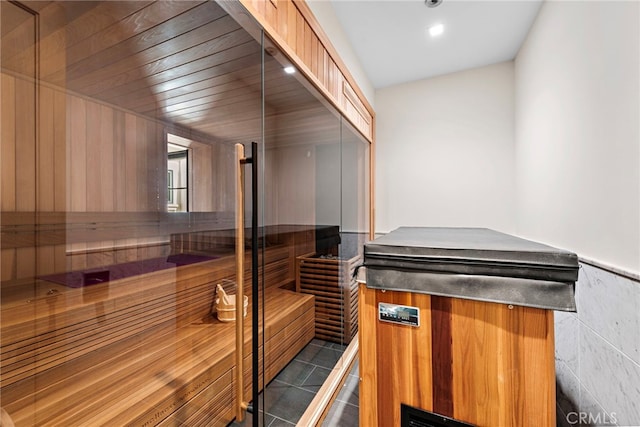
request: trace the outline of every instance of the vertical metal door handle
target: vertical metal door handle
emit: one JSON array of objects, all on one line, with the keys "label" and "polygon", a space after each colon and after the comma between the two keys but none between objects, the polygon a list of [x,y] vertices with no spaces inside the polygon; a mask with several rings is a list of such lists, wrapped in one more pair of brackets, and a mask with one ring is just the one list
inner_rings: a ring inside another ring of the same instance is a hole
[{"label": "vertical metal door handle", "polygon": [[258,426],[259,418],[259,332],[259,315],[258,240],[258,210],[257,183],[258,175],[257,152],[257,143],[252,142],[252,158],[246,158],[243,144],[236,144],[236,231],[236,276],[237,280],[236,303],[236,419],[240,422],[244,420],[245,412],[249,405],[244,400],[244,384],[243,380],[244,368],[243,364],[244,332],[244,229],[245,198],[244,189],[244,165],[251,163],[252,167],[252,378],[253,426]]},{"label": "vertical metal door handle", "polygon": [[235,222],[236,234],[235,238],[236,250],[236,280],[237,284],[236,297],[236,311],[235,315],[236,333],[236,374],[235,378],[236,388],[236,419],[240,422],[244,420],[244,416],[248,405],[244,400],[244,386],[243,381],[244,369],[243,365],[244,329],[244,263],[245,259],[244,246],[244,165],[246,161],[243,144],[235,144],[235,174],[236,196]]}]

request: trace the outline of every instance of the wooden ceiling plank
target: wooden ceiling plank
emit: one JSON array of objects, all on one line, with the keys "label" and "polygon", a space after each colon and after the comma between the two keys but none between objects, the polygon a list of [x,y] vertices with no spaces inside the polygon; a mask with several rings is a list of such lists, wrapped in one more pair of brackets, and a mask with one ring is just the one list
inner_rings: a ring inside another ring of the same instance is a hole
[{"label": "wooden ceiling plank", "polygon": [[[285,75],[279,62],[268,56],[262,70],[260,45],[232,19],[222,13],[216,14],[211,3],[191,2],[177,0],[153,3],[123,2],[128,8],[118,8],[115,2],[97,2],[88,13],[80,14],[72,21],[50,33],[43,45],[49,46],[44,58],[53,57],[60,53],[69,57],[67,68],[50,73],[63,75],[67,88],[81,94],[166,123],[169,127],[173,126],[226,141],[245,141],[249,138],[259,138],[263,114],[272,125],[280,115],[290,113],[302,122],[326,120],[312,115],[319,112],[312,107],[319,103],[294,76]],[[268,137],[279,134],[292,141],[305,134],[302,127],[295,125],[273,128]],[[261,90],[263,71],[266,96],[266,113],[262,112]]]},{"label": "wooden ceiling plank", "polygon": [[255,93],[251,93],[229,94],[229,92],[225,92],[225,93],[208,96],[181,103],[161,110],[162,114],[178,115],[198,111],[217,108],[223,108],[228,105],[251,100],[257,100],[257,102],[262,102],[258,97],[257,99]]},{"label": "wooden ceiling plank", "polygon": [[203,81],[227,74],[237,74],[239,70],[247,68],[252,68],[259,64],[259,56],[256,55],[258,46],[253,44],[253,52],[249,51],[249,55],[244,55],[245,51],[240,50],[236,51],[230,49],[210,57],[216,57],[214,61],[208,58],[205,62],[209,62],[207,67],[190,73],[186,72],[179,76],[170,80],[160,81],[152,86],[153,93],[159,93],[166,92],[186,85]]},{"label": "wooden ceiling plank", "polygon": [[255,64],[255,57],[259,52],[259,47],[254,43],[246,43],[227,50],[222,53],[211,55],[190,63],[184,64],[147,77],[138,79],[121,85],[114,84],[111,89],[94,95],[98,98],[109,101],[127,96],[138,98],[149,93],[159,93],[197,82],[209,79],[241,69]]},{"label": "wooden ceiling plank", "polygon": [[[250,77],[245,76],[241,79],[233,78],[235,76],[224,76],[209,88],[194,92],[193,87],[189,90],[185,90],[185,95],[179,99],[170,98],[158,104],[156,99],[148,101],[152,109],[142,113],[164,117],[170,114],[175,117],[175,112],[188,106],[193,107],[208,103],[213,99],[221,99],[215,103],[215,109],[236,103],[236,96],[240,96],[247,91],[247,87],[253,86],[250,97],[254,98],[260,96],[260,76],[258,72],[254,72]],[[267,100],[268,104],[286,102],[290,104],[289,109],[295,109],[313,102],[317,102],[315,98],[304,90],[296,81],[289,78],[279,78],[274,80],[267,85]],[[202,83],[214,83],[212,80]],[[226,84],[221,81],[228,81]],[[197,111],[193,109],[189,112]]]},{"label": "wooden ceiling plank", "polygon": [[[178,94],[174,92],[170,94],[167,92],[158,94],[162,96],[152,100],[146,99],[144,106],[135,111],[156,111],[164,107],[210,95],[225,93],[230,96],[233,93],[252,93],[259,97],[260,92],[259,88],[253,88],[249,85],[231,75],[225,75],[211,80],[215,80],[215,82],[209,81],[201,82],[191,85],[192,90],[185,90],[185,88],[178,88],[182,91],[187,92],[176,96],[170,96]],[[259,85],[259,76],[255,79]]]},{"label": "wooden ceiling plank", "polygon": [[151,1],[108,1],[100,3],[91,13],[86,13],[71,22],[48,35],[41,38],[40,44],[41,48],[41,67],[45,76],[57,73],[66,68],[66,60],[62,62],[60,58],[66,58],[66,50],[96,33],[124,19],[128,16],[149,5]]},{"label": "wooden ceiling plank", "polygon": [[[184,99],[191,100],[197,99],[209,95],[217,94],[223,92],[228,93],[230,90],[237,89],[260,95],[259,89],[249,87],[239,81],[231,73],[214,78],[217,82],[212,82],[213,78],[206,81],[199,82],[199,84],[208,84],[209,87],[199,91],[190,91],[186,94],[178,97],[167,97],[166,93],[162,93],[164,100],[154,96],[145,99],[146,105],[163,105],[162,111],[169,111],[173,109],[173,105],[177,103],[183,103]],[[155,111],[155,109],[145,109],[145,111]],[[228,81],[223,84],[222,81]],[[184,89],[182,87],[176,89]]]},{"label": "wooden ceiling plank", "polygon": [[[214,3],[207,3],[182,13],[147,30],[103,50],[98,54],[90,56],[76,63],[70,62],[71,66],[67,67],[67,77],[71,80],[86,76],[95,71],[104,69],[128,57],[132,63],[148,63],[147,55],[157,59],[159,55],[181,50],[192,43],[192,37],[184,37],[188,35],[193,35],[194,30],[202,33],[217,23],[224,16],[224,12],[217,6],[213,7]],[[168,46],[162,52],[158,52],[158,46]],[[235,24],[232,28],[239,28]],[[194,44],[199,42],[195,39]]]},{"label": "wooden ceiling plank", "polygon": [[[108,27],[96,32],[92,36],[88,37],[81,42],[69,47],[66,52],[68,67],[86,58],[98,55],[104,50],[137,35],[194,7],[202,2],[182,1],[178,0],[172,1],[166,1],[154,2]],[[57,80],[61,77],[57,74],[42,76],[48,81]]]},{"label": "wooden ceiling plank", "polygon": [[23,74],[34,77],[35,68],[35,52],[36,34],[35,30],[36,22],[35,15],[11,3],[6,2],[2,2],[1,27],[9,23],[8,20],[16,24],[12,30],[2,38],[2,44],[0,50],[0,64],[2,68],[7,69],[19,74]]},{"label": "wooden ceiling plank", "polygon": [[[69,22],[69,18],[74,19],[97,6],[98,2],[88,1],[51,2],[27,1],[21,1],[22,4],[40,15],[40,19],[39,34],[41,38],[45,37],[63,27]],[[2,1],[2,34],[3,44],[11,45],[17,42],[20,38],[22,34],[14,33],[18,26],[23,22],[20,18],[16,23],[14,19],[19,17],[12,13],[18,9],[22,10],[26,13],[23,9],[6,1]],[[7,15],[5,20],[5,12],[12,15]],[[70,4],[75,7],[69,8]]]},{"label": "wooden ceiling plank", "polygon": [[236,118],[254,118],[262,116],[261,103],[258,103],[252,100],[228,106],[223,109],[215,110],[209,110],[185,114],[176,115],[175,118],[179,120],[180,123],[192,123],[199,122],[208,117],[215,117],[216,122],[222,122]]},{"label": "wooden ceiling plank", "polygon": [[[253,67],[247,67],[237,72],[230,73],[167,91],[155,94],[151,94],[145,98],[134,98],[128,97],[118,103],[118,104],[137,111],[151,111],[155,109],[154,105],[163,106],[219,92],[229,90],[229,85],[239,88],[245,87],[250,83],[259,84],[260,68],[258,65]],[[254,76],[252,81],[240,77],[244,76]],[[140,109],[145,105],[151,105],[146,109]],[[165,102],[173,98],[175,99],[169,103]]]},{"label": "wooden ceiling plank", "polygon": [[224,20],[224,25],[215,25],[218,21],[207,25],[198,30],[182,35],[146,50],[132,57],[124,59],[91,73],[85,74],[78,78],[69,80],[69,86],[83,93],[85,88],[97,85],[97,83],[121,74],[129,72],[139,78],[155,74],[159,72],[229,48],[242,43],[248,41],[250,36],[243,30],[239,30],[236,24],[222,17],[219,21]]},{"label": "wooden ceiling plank", "polygon": [[[8,2],[4,1],[0,3],[0,33],[3,40],[7,40],[11,37],[11,33],[15,31],[19,31],[20,26],[26,21],[32,18],[33,15],[18,7]],[[19,36],[15,36],[16,40]]]},{"label": "wooden ceiling plank", "polygon": [[[63,27],[72,21],[96,8],[101,3],[98,1],[87,1],[80,0],[76,1],[64,1],[52,2],[44,8],[39,10],[40,18],[40,37],[45,37]],[[24,4],[35,10],[38,10],[37,1],[28,1]]]},{"label": "wooden ceiling plank", "polygon": [[[220,88],[215,89],[211,88],[196,92],[192,95],[178,97],[177,101],[183,102],[190,101],[196,101],[204,97],[216,96],[233,98],[234,97],[246,95],[250,98],[258,96],[259,92],[254,92],[249,90],[236,82],[225,86],[224,89]],[[151,117],[161,117],[173,111],[165,109],[174,105],[164,100],[164,103],[160,102],[152,104],[147,104],[136,111],[141,114]]]},{"label": "wooden ceiling plank", "polygon": [[244,120],[241,118],[235,118],[225,122],[214,121],[202,123],[198,128],[202,132],[222,142],[241,141],[246,142],[252,140],[261,141],[261,134],[262,118],[256,118]]}]

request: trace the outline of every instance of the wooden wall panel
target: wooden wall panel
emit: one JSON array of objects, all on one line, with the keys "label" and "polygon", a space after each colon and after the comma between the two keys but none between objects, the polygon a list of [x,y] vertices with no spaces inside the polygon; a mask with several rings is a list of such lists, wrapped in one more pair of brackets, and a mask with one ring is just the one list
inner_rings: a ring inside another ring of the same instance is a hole
[{"label": "wooden wall panel", "polygon": [[15,79],[15,116],[17,120],[15,130],[15,154],[16,170],[16,211],[25,212],[34,212],[36,207],[36,91],[33,81]]},{"label": "wooden wall panel", "polygon": [[55,120],[54,104],[55,93],[51,88],[45,87],[41,87],[39,93],[39,112],[40,116],[39,125],[38,156],[37,161],[38,165],[37,172],[38,172],[37,205],[39,211],[43,211],[50,212],[54,211],[55,205],[54,201],[55,195]]},{"label": "wooden wall panel", "polygon": [[16,134],[15,128],[16,120],[15,97],[15,78],[3,73],[1,75],[1,103],[0,107],[1,119],[0,125],[1,137],[1,150],[0,154],[1,170],[1,186],[0,209],[2,212],[15,211],[16,207],[16,186],[15,182],[16,176]]},{"label": "wooden wall panel", "polygon": [[31,277],[35,276],[36,272],[35,260],[36,260],[36,247],[25,247],[21,248],[16,248],[16,273],[17,277]]},{"label": "wooden wall panel", "polygon": [[264,15],[267,21],[275,28],[279,28],[278,23],[278,17],[279,19],[278,10],[278,6],[276,0],[270,0],[263,3],[264,11]]},{"label": "wooden wall panel", "polygon": [[283,39],[287,40],[289,36],[289,22],[288,18],[289,4],[286,0],[276,0],[275,5],[277,10],[276,25],[277,31],[283,38]]},{"label": "wooden wall panel", "polygon": [[315,206],[316,196],[316,172],[315,146],[303,146],[280,148],[273,150],[267,150],[266,157],[274,156],[275,165],[274,167],[277,172],[276,184],[277,204],[275,208],[277,212],[276,217],[271,219],[270,224],[316,224]]},{"label": "wooden wall panel", "polygon": [[135,148],[136,154],[136,163],[134,171],[137,178],[136,187],[132,188],[132,192],[134,192],[136,201],[135,206],[135,211],[146,211],[150,210],[148,194],[149,190],[149,184],[147,174],[149,165],[148,162],[152,159],[148,159],[149,144],[147,127],[152,125],[142,118],[135,116],[136,126]]},{"label": "wooden wall panel", "polygon": [[[126,122],[126,114],[122,111],[115,110],[113,117],[114,122],[113,135],[113,175],[115,191],[125,188],[127,184],[126,164],[127,154],[126,137],[127,133]],[[126,212],[127,201],[126,193],[114,194],[114,210],[117,212]]]},{"label": "wooden wall panel", "polygon": [[2,2],[0,5],[0,27],[2,27],[2,45],[0,51],[0,60],[3,69],[35,78],[36,74],[35,42],[37,33],[36,22],[36,16],[31,12],[15,4],[8,2]]},{"label": "wooden wall panel", "polygon": [[54,91],[53,107],[54,117],[53,129],[54,135],[54,154],[53,158],[54,166],[54,212],[63,212],[67,210],[67,197],[69,192],[67,168],[68,151],[70,148],[67,143],[68,141],[68,136],[66,95],[60,91]]},{"label": "wooden wall panel", "polygon": [[[115,113],[114,109],[101,104],[100,109],[100,135],[99,155],[100,159],[99,166],[94,173],[100,173],[100,181],[103,185],[100,191],[101,200],[100,201],[101,211],[106,212],[114,211],[115,207],[115,200],[118,196],[118,190],[115,185],[114,166],[115,166],[114,155],[115,143],[114,138],[116,122],[114,117]],[[158,141],[159,145],[162,140]]]},{"label": "wooden wall panel", "polygon": [[35,273],[38,275],[47,274],[51,272],[55,271],[55,252],[56,248],[53,246],[37,246],[36,249],[36,269]]},{"label": "wooden wall panel", "polygon": [[311,63],[312,53],[312,48],[313,38],[315,35],[312,30],[308,22],[304,19],[304,45],[303,50],[301,56],[305,64],[310,68],[312,67]]},{"label": "wooden wall panel", "polygon": [[296,40],[295,49],[295,53],[299,56],[297,57],[303,58],[305,46],[305,26],[306,22],[305,22],[304,18],[296,8],[295,10],[296,22],[295,26],[296,30],[296,34],[295,38]]},{"label": "wooden wall panel", "polygon": [[124,127],[125,131],[125,178],[124,183],[127,189],[122,195],[125,201],[125,210],[129,212],[137,211],[137,190],[138,186],[137,163],[137,152],[136,148],[137,144],[137,117],[131,114],[125,113]]},{"label": "wooden wall panel", "polygon": [[70,211],[77,212],[85,212],[87,208],[87,158],[86,153],[87,147],[86,143],[87,123],[86,100],[75,96],[68,95],[68,115],[70,119],[70,126],[69,131],[70,137],[69,141],[70,145],[68,167],[69,165],[70,187]]},{"label": "wooden wall panel", "polygon": [[[84,165],[85,169],[86,191],[86,204],[81,211],[94,212],[98,212],[102,211],[101,200],[102,202],[102,191],[108,191],[108,183],[102,183],[101,166],[101,119],[100,104],[85,101],[86,120],[84,140],[85,152],[86,156]],[[78,120],[83,120],[80,116]]]},{"label": "wooden wall panel", "polygon": [[291,0],[281,0],[286,4],[287,14],[287,32],[284,36],[288,46],[289,46],[293,49],[295,49],[297,45],[297,23],[298,11],[297,9]]},{"label": "wooden wall panel", "polygon": [[[54,221],[55,227],[74,226],[67,217],[69,212],[105,212],[163,212],[165,208],[166,145],[165,126],[161,123],[44,84],[39,86],[38,143],[36,148],[34,105],[27,102],[35,98],[33,84],[2,72],[0,76],[2,84],[2,213],[17,211],[16,199],[17,189],[25,195],[22,204],[33,210],[23,212],[21,221],[28,225],[36,222],[35,213],[67,212]],[[2,254],[2,280],[7,280],[73,269],[81,269],[113,263],[167,255],[161,238],[133,234],[125,238],[80,241],[77,232],[69,232],[67,245],[62,244],[67,239],[36,234],[28,234],[22,233],[18,241],[4,240]],[[195,210],[202,212],[231,212],[235,204],[222,189],[230,186],[233,181],[233,158],[230,146],[201,139],[197,148],[194,173],[198,178]],[[16,137],[27,138],[27,146],[17,151]],[[31,105],[31,111],[18,117],[16,111],[27,111]],[[17,169],[18,159],[22,159],[25,166]],[[19,169],[22,185],[15,179]],[[25,214],[34,218],[26,221]],[[124,246],[132,249],[117,250]],[[3,226],[8,225],[3,216]]]},{"label": "wooden wall panel", "polygon": [[2,249],[0,252],[0,280],[5,281],[17,277],[16,270],[16,249]]}]

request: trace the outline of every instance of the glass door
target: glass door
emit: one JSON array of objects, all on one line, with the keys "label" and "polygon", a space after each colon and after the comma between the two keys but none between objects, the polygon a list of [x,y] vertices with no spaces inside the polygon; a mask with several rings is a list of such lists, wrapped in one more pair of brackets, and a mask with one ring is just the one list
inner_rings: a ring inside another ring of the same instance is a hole
[{"label": "glass door", "polygon": [[[260,162],[258,204],[261,236],[260,243],[260,282],[262,334],[260,344],[262,349],[260,370],[265,386],[260,398],[260,425],[295,425],[319,396],[320,388],[333,371],[343,363],[343,353],[357,333],[357,287],[353,274],[361,259],[362,246],[368,234],[368,144],[308,82],[282,52],[267,39],[264,43],[264,140],[258,147]],[[357,407],[351,404],[351,411],[357,426]]]},{"label": "glass door", "polygon": [[[1,257],[0,307],[1,329],[0,386],[2,422],[12,421],[16,426],[183,425],[226,426],[237,417],[238,400],[250,402],[250,392],[237,400],[238,372],[249,376],[244,385],[251,387],[250,363],[239,369],[236,347],[244,348],[243,362],[251,359],[249,332],[236,341],[234,297],[242,287],[250,297],[250,273],[242,281],[237,274],[237,165],[235,144],[262,140],[262,45],[214,1],[101,1],[1,2],[1,20]],[[250,263],[251,242],[249,234],[240,242]]]}]

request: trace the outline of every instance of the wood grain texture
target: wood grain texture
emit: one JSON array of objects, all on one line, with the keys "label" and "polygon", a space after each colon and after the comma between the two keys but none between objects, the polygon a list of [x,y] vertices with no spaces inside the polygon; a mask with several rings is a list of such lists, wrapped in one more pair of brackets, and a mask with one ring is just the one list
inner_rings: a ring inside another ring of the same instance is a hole
[{"label": "wood grain texture", "polygon": [[[209,317],[215,282],[233,275],[233,257],[223,258],[170,271],[162,271],[85,288],[73,289],[40,281],[34,283],[42,294],[28,302],[28,288],[19,282],[10,287],[3,283],[2,315],[2,384],[3,405],[18,424],[67,425],[71,422],[89,425],[139,425],[156,424],[167,419],[197,419],[203,417],[216,425],[226,425],[231,419],[229,415],[232,402],[223,391],[232,390],[233,350],[233,324],[224,324]],[[273,287],[265,295],[265,380],[269,381],[313,338],[314,324],[313,296],[293,293]],[[279,263],[282,256],[288,257],[289,251],[274,247],[274,258],[267,249],[266,264],[288,268],[289,262]],[[204,389],[211,400],[204,406],[220,408],[220,414],[205,416],[201,410]],[[245,356],[250,357],[250,333],[245,333]],[[267,267],[264,279],[272,284],[275,276]],[[47,289],[56,288],[60,293],[46,297]],[[251,287],[249,276],[245,287]],[[34,309],[25,311],[25,304]]]},{"label": "wood grain texture", "polygon": [[35,210],[37,189],[36,188],[36,157],[37,131],[36,125],[37,109],[36,86],[33,81],[21,79],[15,79],[15,116],[17,121],[15,128],[15,163],[20,166],[15,168],[16,176],[15,182],[20,191],[16,191],[16,210],[26,212]]},{"label": "wood grain texture", "polygon": [[[162,162],[163,126],[177,127],[210,140],[247,137],[247,128],[260,128],[260,117],[254,114],[261,81],[256,78],[255,56],[261,48],[239,32],[228,17],[211,13],[215,3],[183,2],[82,2],[68,5],[63,2],[42,4],[41,48],[48,47],[42,56],[43,84],[34,91],[40,98],[29,93],[28,78],[16,85],[15,76],[6,76],[24,97],[42,110],[19,122],[20,141],[28,141],[28,149],[16,155],[31,165],[12,188],[32,189],[33,200],[20,201],[24,216],[33,216],[27,223],[31,231],[43,224],[39,215],[51,212],[62,212],[54,231],[26,236],[13,242],[14,247],[2,251],[3,281],[58,271],[91,267],[151,257],[167,247],[149,240],[164,223],[149,221],[140,226],[118,227],[86,226],[100,219],[98,213],[142,213],[163,211]],[[306,106],[310,98],[306,91],[283,80],[274,64],[267,74],[274,77],[266,83],[272,90],[267,111]],[[265,273],[277,283],[292,281],[291,261],[283,258],[273,263]],[[102,319],[100,302],[104,292],[93,290],[82,294],[84,303],[89,303],[96,319]],[[312,61],[322,53],[313,54],[316,37],[304,20],[304,55]],[[6,98],[21,115],[30,109],[28,104],[11,96]],[[200,411],[186,412],[176,419],[207,419]],[[82,418],[82,408],[73,407],[71,398],[65,410]],[[70,320],[58,313],[40,322]],[[104,402],[108,405],[120,398],[107,392]],[[36,416],[26,415],[32,424],[49,422]],[[65,419],[62,413],[52,412],[52,421]],[[299,245],[306,251],[314,245],[307,240]],[[289,354],[294,348],[278,348],[278,354]],[[215,145],[207,145],[207,156],[213,156]],[[53,363],[44,348],[41,360]],[[183,298],[185,313],[191,313],[187,300]],[[127,367],[122,375],[135,372],[134,367]],[[94,404],[95,414],[105,410]],[[40,303],[39,308],[46,311],[51,307]],[[299,331],[294,328],[284,334],[288,336]],[[202,168],[216,167],[203,162]],[[3,115],[3,154],[5,128]],[[90,213],[94,216],[73,216]]]},{"label": "wood grain texture", "polygon": [[[359,419],[360,425],[367,426],[380,426],[378,417],[379,405],[386,405],[386,402],[381,402],[378,398],[378,384],[379,378],[377,359],[379,345],[377,338],[376,327],[377,309],[376,293],[365,286],[362,282],[359,286],[359,332],[358,336],[359,342],[359,374],[360,378],[359,391]],[[380,343],[380,348],[382,348],[383,343]]]},{"label": "wood grain texture", "polygon": [[37,152],[37,169],[38,173],[37,178],[37,210],[42,211],[54,211],[54,195],[55,173],[54,152],[55,146],[54,139],[55,135],[54,130],[55,119],[54,112],[54,91],[49,88],[39,88],[39,113],[38,128],[39,134]]},{"label": "wood grain texture", "polygon": [[317,338],[348,345],[358,331],[358,285],[354,278],[354,271],[357,265],[361,263],[361,257],[357,256],[347,260],[321,259],[316,253],[297,257],[296,270],[296,291],[315,295],[315,333]]},{"label": "wood grain texture", "polygon": [[54,170],[54,212],[63,212],[69,210],[67,204],[67,197],[70,187],[68,183],[69,178],[67,173],[68,159],[69,157],[67,152],[70,148],[67,143],[67,138],[69,130],[67,118],[67,110],[66,95],[62,92],[58,91],[54,91],[53,108],[53,126],[54,148],[53,158]]},{"label": "wood grain texture", "polygon": [[[72,9],[63,2],[54,2],[43,8],[40,47],[51,48],[41,55],[42,82],[84,97],[147,116],[151,121],[158,120],[192,129],[217,139],[233,142],[254,139],[260,135],[248,134],[247,129],[260,129],[261,49],[259,44],[214,2],[169,1],[144,3],[95,2]],[[267,96],[267,109],[294,104],[299,106],[311,102],[306,90],[294,79],[284,79],[281,72],[266,72],[267,79],[272,79],[282,86]],[[295,5],[288,3],[277,9],[272,2],[254,2],[260,11],[277,10],[274,19],[281,15],[288,29],[290,5],[296,11]],[[301,20],[301,48],[305,47],[312,33],[305,34],[305,21]],[[34,40],[25,40],[33,48]],[[26,39],[28,34],[22,31],[22,36]]]},{"label": "wood grain texture", "polygon": [[452,328],[451,299],[447,298],[431,296],[431,318],[433,339],[432,346],[434,350],[432,357],[432,365],[433,379],[432,383],[433,405],[433,412],[450,417],[454,416],[453,387],[452,344]]},{"label": "wood grain texture", "polygon": [[16,93],[15,78],[4,73],[1,74],[1,91],[0,120],[1,130],[0,152],[1,172],[0,170],[1,188],[0,208],[2,212],[15,211],[16,207],[16,98]]},{"label": "wood grain texture", "polygon": [[[400,402],[467,422],[480,427],[507,426],[555,426],[555,391],[553,319],[553,311],[458,299],[369,289],[363,284],[360,289],[361,400],[361,418],[372,425],[387,426],[398,426]],[[416,328],[377,321],[377,305],[380,301],[421,307],[421,328]],[[378,404],[377,416],[372,416],[368,410],[363,411],[362,406],[374,401]],[[381,349],[403,349],[399,351],[375,351]]]},{"label": "wood grain texture", "polygon": [[[516,306],[510,309],[505,305],[483,303],[455,299],[453,303],[454,357],[454,375],[461,373],[454,379],[455,417],[480,425],[531,426],[555,426],[555,375],[551,375],[554,369],[553,328],[549,320],[553,318],[553,312]],[[476,379],[475,383],[460,381],[467,374]],[[468,348],[461,348],[466,343]]]},{"label": "wood grain texture", "polygon": [[[276,46],[283,50],[286,56],[292,59],[299,69],[322,94],[342,112],[347,119],[371,142],[373,129],[365,123],[373,120],[373,110],[358,87],[355,81],[342,62],[310,10],[304,1],[292,0],[282,1],[287,7],[287,23],[286,27],[277,23],[274,26],[273,17],[264,11],[265,5],[269,6],[270,0],[241,0],[242,5],[254,16],[263,27]],[[347,108],[342,101],[339,86],[341,80],[347,81],[354,88],[354,95],[365,110],[367,119],[362,119],[353,108]],[[325,72],[321,58],[325,58],[334,64],[335,69]],[[237,8],[227,8],[238,14],[244,13]]]},{"label": "wood grain texture", "polygon": [[[388,292],[384,293],[371,290],[360,284],[360,343],[362,347],[360,352],[361,388],[360,416],[365,420],[379,426],[396,426],[400,424],[400,402],[431,410],[432,403],[431,378],[431,320],[429,311],[430,301],[427,295]],[[379,302],[417,306],[421,307],[421,328],[414,328],[407,326],[398,326],[377,320],[378,306]],[[378,409],[372,414],[372,405]]]}]

